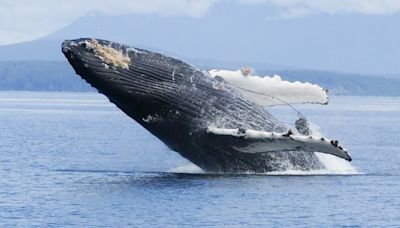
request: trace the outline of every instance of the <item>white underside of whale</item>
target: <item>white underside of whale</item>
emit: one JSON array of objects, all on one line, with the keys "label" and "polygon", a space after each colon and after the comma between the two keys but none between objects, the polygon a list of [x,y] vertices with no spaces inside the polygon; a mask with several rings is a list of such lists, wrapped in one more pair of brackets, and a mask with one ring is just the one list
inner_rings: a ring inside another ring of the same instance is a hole
[{"label": "white underside of whale", "polygon": [[237,88],[244,97],[253,101],[262,106],[284,105],[287,104],[304,104],[308,103],[319,104],[328,104],[328,98],[327,91],[318,85],[307,82],[305,83],[284,81],[280,76],[276,75],[272,77],[266,76],[262,77],[250,74],[245,75],[242,70],[233,71],[225,70],[212,70],[208,72],[213,78],[218,76],[224,79],[224,81]]}]

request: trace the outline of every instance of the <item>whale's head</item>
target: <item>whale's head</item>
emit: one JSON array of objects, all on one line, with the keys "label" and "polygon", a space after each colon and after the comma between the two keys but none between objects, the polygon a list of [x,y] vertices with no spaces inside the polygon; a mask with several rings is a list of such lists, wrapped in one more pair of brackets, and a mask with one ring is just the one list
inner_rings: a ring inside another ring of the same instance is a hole
[{"label": "whale's head", "polygon": [[[130,98],[131,102],[140,99],[145,99],[144,96],[149,94],[146,88],[153,82],[154,84],[161,83],[159,79],[151,81],[153,74],[146,74],[146,69],[139,69],[139,65],[148,54],[146,51],[133,48],[113,42],[103,40],[87,38],[72,40],[65,40],[62,44],[62,51],[79,76],[85,80],[93,87],[111,99],[116,99],[122,96],[127,96],[131,94]],[[149,81],[144,83],[145,79]]]},{"label": "whale's head", "polygon": [[[62,51],[77,73],[93,87],[106,96],[123,111],[154,134],[160,136],[161,131],[168,131],[172,128],[189,129],[194,129],[189,125],[202,116],[200,102],[206,102],[193,92],[195,81],[205,77],[202,72],[179,60],[160,54],[104,40],[87,38],[73,40],[65,40],[62,45]],[[201,92],[201,88],[197,88],[196,92]],[[171,135],[169,131],[165,135]]]}]

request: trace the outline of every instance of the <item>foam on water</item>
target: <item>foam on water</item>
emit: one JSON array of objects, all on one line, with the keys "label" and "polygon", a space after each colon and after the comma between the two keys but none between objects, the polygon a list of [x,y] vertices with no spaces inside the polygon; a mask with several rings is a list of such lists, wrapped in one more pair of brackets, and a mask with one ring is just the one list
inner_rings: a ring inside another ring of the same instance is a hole
[{"label": "foam on water", "polygon": [[[328,154],[316,153],[319,160],[324,164],[325,168],[317,170],[304,170],[290,169],[283,171],[275,171],[263,173],[259,173],[249,172],[237,173],[239,174],[255,175],[253,174],[261,175],[259,174],[266,175],[283,175],[281,176],[290,175],[298,176],[301,175],[359,175],[363,174],[358,168],[353,166],[351,163],[344,160]],[[193,164],[186,164],[188,165],[179,166],[171,169],[167,171],[172,173],[193,174],[214,174],[216,173],[205,172],[197,166]]]},{"label": "foam on water", "polygon": [[176,173],[180,173],[195,174],[201,174],[206,173],[203,170],[194,164],[188,164],[180,166],[171,169],[166,172]]}]

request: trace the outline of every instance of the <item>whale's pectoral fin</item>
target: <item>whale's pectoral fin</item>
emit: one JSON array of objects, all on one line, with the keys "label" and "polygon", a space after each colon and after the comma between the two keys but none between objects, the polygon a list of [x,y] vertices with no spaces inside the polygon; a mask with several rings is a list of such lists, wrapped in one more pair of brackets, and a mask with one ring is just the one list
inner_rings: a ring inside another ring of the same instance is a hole
[{"label": "whale's pectoral fin", "polygon": [[278,133],[262,131],[240,129],[207,128],[207,134],[213,136],[213,138],[225,144],[229,144],[230,147],[244,153],[260,153],[294,151],[302,151],[317,152],[329,154],[339,157],[348,161],[352,160],[351,156],[347,150],[338,145],[338,142],[324,138],[319,138],[311,136],[306,136],[294,134],[290,131],[287,133]]},{"label": "whale's pectoral fin", "polygon": [[272,77],[266,76],[262,77],[250,74],[252,73],[245,67],[238,71],[222,70],[213,70],[209,71],[210,75],[220,81],[222,80],[235,87],[245,97],[264,107],[269,106],[293,104],[321,104],[325,105],[328,104],[328,97],[327,90],[316,84],[312,84],[308,82],[303,83],[298,81],[294,82],[287,81],[276,75]]}]

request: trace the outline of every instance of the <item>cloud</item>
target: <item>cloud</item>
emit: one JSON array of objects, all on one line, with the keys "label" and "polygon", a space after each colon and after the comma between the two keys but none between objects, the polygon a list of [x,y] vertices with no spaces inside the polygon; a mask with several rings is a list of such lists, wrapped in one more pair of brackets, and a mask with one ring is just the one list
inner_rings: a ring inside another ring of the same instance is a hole
[{"label": "cloud", "polygon": [[375,15],[390,14],[400,12],[400,0],[239,0],[240,2],[250,4],[267,4],[278,7],[280,9],[279,13],[280,17],[287,18],[301,17],[315,13],[327,13],[331,14],[344,13],[355,13],[362,14]]},{"label": "cloud", "polygon": [[121,0],[117,1],[111,0],[36,0],[2,0],[0,3],[0,45],[14,43],[36,39],[53,32],[67,25],[78,18],[91,11],[96,11],[108,14],[154,14],[168,16],[178,16],[201,17],[205,15],[209,8],[218,0]]},{"label": "cloud", "polygon": [[[212,6],[217,2],[222,0],[116,0],[10,0],[0,0],[0,45],[14,43],[36,39],[49,34],[67,25],[87,13],[93,11],[97,11],[106,14],[118,15],[119,14],[154,14],[166,16],[204,17]],[[242,3],[249,4],[265,4],[275,9],[279,18],[294,18],[301,17],[316,13],[327,13],[331,14],[344,13],[350,13],[371,14],[375,15],[395,13],[400,11],[400,0],[235,0]],[[225,0],[224,4],[233,4],[231,1]]]}]

